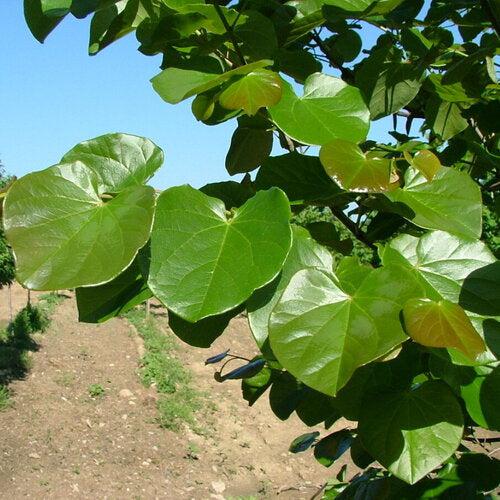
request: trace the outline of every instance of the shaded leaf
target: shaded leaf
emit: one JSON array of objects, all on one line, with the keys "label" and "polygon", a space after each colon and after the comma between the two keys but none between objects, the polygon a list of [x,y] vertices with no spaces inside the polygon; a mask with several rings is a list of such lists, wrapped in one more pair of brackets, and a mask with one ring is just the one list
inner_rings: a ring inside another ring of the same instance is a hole
[{"label": "shaded leaf", "polygon": [[325,467],[329,467],[349,449],[354,439],[352,433],[348,430],[344,429],[333,433],[321,439],[314,447],[314,455],[317,461]]},{"label": "shaded leaf", "polygon": [[328,200],[343,193],[336,183],[331,180],[325,172],[318,158],[301,154],[296,152],[292,152],[281,156],[271,157],[264,161],[256,176],[255,187],[259,190],[268,189],[274,186],[278,187],[286,193],[290,201],[298,201],[305,202],[309,201]]},{"label": "shaded leaf", "polygon": [[383,394],[375,394],[365,400],[358,430],[364,447],[385,467],[397,477],[411,484],[415,483],[450,457],[460,444],[463,431],[463,416],[458,401],[444,383],[437,381],[430,381],[404,392],[390,392]]},{"label": "shaded leaf", "polygon": [[89,323],[101,323],[113,317],[123,314],[153,296],[143,277],[136,259],[128,268],[114,279],[106,284],[95,287],[76,288],[76,293],[79,321]]}]

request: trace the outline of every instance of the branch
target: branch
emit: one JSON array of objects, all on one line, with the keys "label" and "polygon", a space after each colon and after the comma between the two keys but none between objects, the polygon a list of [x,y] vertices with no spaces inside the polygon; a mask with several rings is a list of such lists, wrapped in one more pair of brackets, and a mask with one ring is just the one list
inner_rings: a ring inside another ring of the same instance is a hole
[{"label": "branch", "polygon": [[329,208],[334,216],[361,242],[371,249],[376,251],[376,246],[372,242],[368,240],[365,233],[361,231],[355,223],[340,209],[336,207],[330,206]]},{"label": "branch", "polygon": [[354,75],[353,71],[347,68],[343,67],[343,65],[335,60],[332,55],[327,45],[323,41],[317,32],[313,30],[312,37],[320,49],[327,58],[331,66],[337,69],[341,72],[342,79],[351,84],[354,80]]},{"label": "branch", "polygon": [[216,0],[213,5],[234,47],[235,51],[239,58],[242,65],[246,64],[243,54],[240,49],[238,41],[234,33],[233,28],[229,24],[219,4],[218,5],[218,0]]}]

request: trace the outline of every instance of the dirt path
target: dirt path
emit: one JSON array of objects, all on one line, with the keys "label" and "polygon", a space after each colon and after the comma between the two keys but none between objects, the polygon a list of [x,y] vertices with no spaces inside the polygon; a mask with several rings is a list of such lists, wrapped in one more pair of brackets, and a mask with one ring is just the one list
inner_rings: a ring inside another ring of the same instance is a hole
[{"label": "dirt path", "polygon": [[[141,386],[137,374],[139,356],[136,336],[127,321],[117,318],[98,326],[78,323],[74,300],[70,298],[57,307],[50,330],[38,338],[40,349],[33,354],[33,366],[26,380],[12,382],[13,406],[0,413],[0,498],[53,498],[166,499],[310,498],[324,481],[338,470],[343,462],[327,470],[315,462],[310,454],[292,455],[286,451],[291,440],[307,430],[300,421],[293,419],[283,423],[274,418],[265,395],[250,410],[241,396],[239,383],[217,384],[213,379],[213,368],[204,366],[204,358],[227,348],[246,354],[255,352],[244,317],[237,317],[212,349],[205,351],[184,346],[179,351],[179,356],[194,373],[196,388],[206,392],[214,412],[205,425],[207,432],[202,437],[187,429],[177,434],[159,427],[155,422],[156,408],[152,391]],[[100,384],[106,389],[104,398],[90,398],[89,391],[90,384]],[[14,302],[17,308],[24,302],[25,292],[16,288]],[[4,305],[5,292],[1,291],[0,299]],[[5,319],[2,308],[0,320]]]}]

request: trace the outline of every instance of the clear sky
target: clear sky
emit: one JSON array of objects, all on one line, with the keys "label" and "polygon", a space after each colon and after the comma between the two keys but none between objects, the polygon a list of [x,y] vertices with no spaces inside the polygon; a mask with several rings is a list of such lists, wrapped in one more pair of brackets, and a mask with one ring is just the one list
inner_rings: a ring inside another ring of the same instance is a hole
[{"label": "clear sky", "polygon": [[[160,57],[146,57],[137,51],[138,43],[132,33],[91,58],[87,54],[89,19],[77,21],[69,15],[41,45],[33,38],[24,21],[21,0],[0,0],[0,17],[2,21],[0,60],[0,103],[1,107],[0,158],[9,173],[18,176],[56,164],[63,154],[77,143],[109,132],[123,132],[149,137],[165,151],[166,160],[164,166],[154,179],[153,184],[158,188],[187,183],[199,188],[206,183],[229,179],[223,163],[236,121],[212,127],[196,122],[190,111],[190,101],[173,106],[163,102],[150,86],[149,79],[159,72]],[[372,126],[370,138],[380,139],[386,124],[378,122]],[[373,41],[374,33],[369,32],[367,43],[368,48]]]}]

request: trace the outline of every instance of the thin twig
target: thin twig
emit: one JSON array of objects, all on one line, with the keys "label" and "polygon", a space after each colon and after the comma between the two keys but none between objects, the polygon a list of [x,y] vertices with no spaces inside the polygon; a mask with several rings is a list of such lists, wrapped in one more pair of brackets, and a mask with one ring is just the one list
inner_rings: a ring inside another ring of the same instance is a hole
[{"label": "thin twig", "polygon": [[239,58],[242,65],[245,65],[246,63],[245,59],[241,50],[237,39],[232,28],[228,22],[220,6],[216,0],[213,5],[231,41],[234,47],[235,51]]},{"label": "thin twig", "polygon": [[343,80],[349,83],[354,81],[354,75],[353,71],[345,67],[334,59],[329,48],[323,41],[317,31],[313,30],[312,34],[312,38],[323,53],[327,58],[331,66],[339,70],[341,74]]},{"label": "thin twig", "polygon": [[331,206],[330,209],[335,217],[361,242],[373,250],[376,250],[376,246],[371,242],[367,238],[365,233],[361,231],[355,223],[340,209],[336,207]]}]

